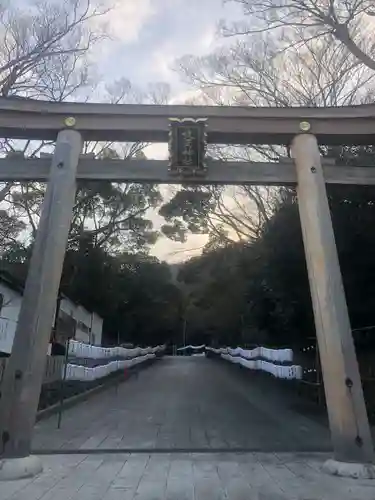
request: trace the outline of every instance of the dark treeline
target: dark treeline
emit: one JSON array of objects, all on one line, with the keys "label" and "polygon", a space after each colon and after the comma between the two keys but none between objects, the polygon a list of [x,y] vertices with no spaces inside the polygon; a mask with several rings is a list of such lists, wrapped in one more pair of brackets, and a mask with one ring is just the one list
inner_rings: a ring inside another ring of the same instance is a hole
[{"label": "dark treeline", "polygon": [[[265,344],[277,346],[302,344],[315,335],[315,331],[298,209],[298,204],[295,189],[283,188],[279,193],[271,216],[262,226],[258,236],[246,241],[228,244],[190,260],[180,269],[179,278],[189,289],[191,308],[189,327],[189,335],[210,342],[232,345],[239,344]],[[352,327],[354,330],[375,326],[375,234],[373,229],[375,221],[375,188],[371,187],[328,185],[327,189]],[[371,165],[374,161],[373,148],[344,148],[334,153],[338,162],[353,165]],[[375,329],[369,328],[355,334],[356,340],[368,343],[372,339]]]},{"label": "dark treeline", "polygon": [[[103,343],[108,344],[116,344],[118,340],[122,342],[131,342],[138,345],[154,345],[166,342],[173,338],[180,322],[180,291],[173,283],[169,265],[160,262],[155,258],[140,253],[136,254],[122,253],[112,257],[104,249],[94,247],[86,242],[81,245],[79,249],[69,249],[66,255],[61,283],[60,291],[74,301],[82,305],[90,311],[94,311],[103,318]],[[1,269],[8,272],[22,284],[25,280],[29,261],[30,249],[16,248],[3,256],[1,263]]]}]

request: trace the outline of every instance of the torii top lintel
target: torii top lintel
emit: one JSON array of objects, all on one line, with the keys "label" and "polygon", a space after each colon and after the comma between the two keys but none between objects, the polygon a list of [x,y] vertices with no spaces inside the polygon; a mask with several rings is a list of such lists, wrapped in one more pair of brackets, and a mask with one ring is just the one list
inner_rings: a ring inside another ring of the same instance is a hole
[{"label": "torii top lintel", "polygon": [[207,118],[208,143],[221,144],[288,144],[295,135],[301,132],[301,122],[306,122],[310,125],[309,132],[316,135],[320,143],[325,145],[356,144],[375,144],[375,104],[362,105],[346,107],[314,108],[294,107],[286,108],[264,107],[212,106],[159,105],[122,105],[114,104],[65,102],[61,103],[23,99],[0,98],[0,137],[53,140],[61,129],[66,128],[66,118],[73,117],[74,127],[80,131],[85,140],[136,142],[168,142],[169,118]]}]

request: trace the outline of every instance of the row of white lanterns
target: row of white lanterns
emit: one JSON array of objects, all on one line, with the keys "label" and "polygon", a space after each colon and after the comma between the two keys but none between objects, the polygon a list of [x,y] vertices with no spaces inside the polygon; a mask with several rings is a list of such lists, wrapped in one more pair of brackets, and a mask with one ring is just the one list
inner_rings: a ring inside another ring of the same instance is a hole
[{"label": "row of white lanterns", "polygon": [[298,365],[285,366],[273,364],[272,362],[256,359],[258,360],[251,360],[242,358],[237,356],[233,356],[229,354],[221,354],[222,358],[233,363],[239,364],[244,367],[250,369],[263,371],[271,374],[277,378],[286,379],[290,380],[293,379],[302,379],[303,371],[302,367]]},{"label": "row of white lanterns", "polygon": [[67,364],[65,378],[66,380],[93,381],[102,378],[117,371],[124,370],[147,361],[156,357],[155,353],[150,353],[130,359],[124,359],[110,362],[104,365],[97,366],[91,368],[79,365],[75,365],[71,363]]},{"label": "row of white lanterns", "polygon": [[227,354],[231,356],[236,356],[248,359],[262,358],[271,361],[290,363],[293,361],[293,350],[288,348],[282,349],[271,349],[260,346],[253,349],[244,349],[240,347],[232,348],[222,348],[214,349],[216,348],[207,347],[206,349],[211,351],[217,354]]},{"label": "row of white lanterns", "polygon": [[149,354],[155,354],[164,351],[165,346],[161,346],[141,348],[139,347],[129,349],[119,346],[107,348],[85,344],[74,340],[70,340],[69,345],[69,355],[80,358],[93,359],[123,358],[130,359]]}]

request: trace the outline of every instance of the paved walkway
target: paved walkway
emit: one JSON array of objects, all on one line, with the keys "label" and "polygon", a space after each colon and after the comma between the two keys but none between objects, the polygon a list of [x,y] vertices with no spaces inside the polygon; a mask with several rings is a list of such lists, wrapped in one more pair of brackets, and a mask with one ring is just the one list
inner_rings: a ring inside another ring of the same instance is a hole
[{"label": "paved walkway", "polygon": [[61,431],[56,428],[57,416],[37,423],[33,445],[34,450],[70,450],[98,450],[107,451],[137,449],[185,449],[189,451],[218,451],[224,449],[244,449],[254,451],[326,451],[330,449],[329,433],[325,426],[298,412],[292,407],[289,399],[279,392],[277,384],[271,383],[264,384],[251,374],[224,362],[197,357],[167,357],[141,372],[137,378],[132,378],[117,389],[112,388],[65,412],[63,418]]},{"label": "paved walkway", "polygon": [[[56,430],[56,416],[41,422],[36,427],[34,449],[44,450],[45,471],[35,479],[0,483],[0,500],[272,500],[375,500],[375,482],[346,479],[329,476],[321,472],[321,465],[330,454],[311,453],[312,448],[329,448],[328,431],[324,426],[296,411],[293,403],[277,389],[278,385],[253,376],[228,364],[202,358],[165,358],[119,387],[96,396],[65,413],[61,430]],[[233,453],[233,448],[274,450],[268,453],[260,452]],[[201,449],[204,453],[178,452],[178,448]],[[124,448],[142,448],[144,453],[124,453]],[[157,448],[169,448],[175,452],[151,453]],[[226,448],[226,453],[213,452],[215,448]],[[55,450],[55,454],[48,454],[48,450]]]},{"label": "paved walkway", "polygon": [[329,476],[319,471],[323,457],[318,455],[272,454],[249,454],[212,454],[196,455],[192,454],[154,455],[61,455],[45,457],[45,472],[32,480],[26,480],[0,483],[0,500],[225,500],[374,500],[374,481],[360,481]]}]

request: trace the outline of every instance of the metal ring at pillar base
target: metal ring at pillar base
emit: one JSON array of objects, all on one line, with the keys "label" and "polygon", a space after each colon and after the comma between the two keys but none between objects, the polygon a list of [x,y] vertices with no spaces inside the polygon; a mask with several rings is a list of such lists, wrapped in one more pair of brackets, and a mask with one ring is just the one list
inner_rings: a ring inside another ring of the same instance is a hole
[{"label": "metal ring at pillar base", "polygon": [[28,478],[33,477],[37,475],[43,471],[43,465],[41,460],[38,456],[34,455],[29,456],[20,458],[10,458],[0,459],[0,481],[15,480]]},{"label": "metal ring at pillar base", "polygon": [[337,461],[333,459],[328,459],[323,465],[322,470],[329,474],[341,477],[347,477],[357,479],[375,479],[375,464],[367,464],[355,463],[343,462]]}]

